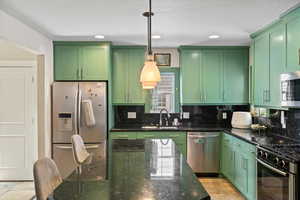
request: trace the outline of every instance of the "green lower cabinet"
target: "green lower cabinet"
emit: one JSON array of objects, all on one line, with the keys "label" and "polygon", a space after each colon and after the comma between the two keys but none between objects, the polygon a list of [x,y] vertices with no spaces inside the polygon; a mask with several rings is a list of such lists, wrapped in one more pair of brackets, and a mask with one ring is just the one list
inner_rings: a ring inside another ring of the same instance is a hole
[{"label": "green lower cabinet", "polygon": [[150,132],[110,132],[110,139],[171,139],[175,142],[176,146],[185,157],[186,157],[187,149],[186,143],[187,145],[186,136],[186,132],[162,132],[158,132],[152,131]]},{"label": "green lower cabinet", "polygon": [[137,133],[135,132],[111,132],[110,135],[110,139],[134,139],[132,140],[136,139],[137,135]]},{"label": "green lower cabinet", "polygon": [[227,134],[223,133],[222,141],[222,145],[221,150],[222,148],[221,161],[221,173],[231,181],[231,182],[247,199],[252,200],[256,200],[256,168],[255,151],[256,147],[255,146]]}]

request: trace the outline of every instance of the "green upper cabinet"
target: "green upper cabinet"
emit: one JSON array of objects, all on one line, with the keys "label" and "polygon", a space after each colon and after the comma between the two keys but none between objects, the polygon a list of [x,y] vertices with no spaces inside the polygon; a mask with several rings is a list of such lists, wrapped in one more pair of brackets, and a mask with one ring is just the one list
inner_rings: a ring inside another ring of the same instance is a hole
[{"label": "green upper cabinet", "polygon": [[293,72],[300,70],[300,39],[299,35],[300,31],[300,7],[284,15],[277,21],[259,31],[251,35],[254,52],[253,61],[254,59],[254,77],[252,85],[254,87],[253,100],[252,104],[259,106],[279,108],[281,107],[280,102],[280,73]]},{"label": "green upper cabinet", "polygon": [[79,47],[77,46],[71,45],[73,46],[65,45],[54,45],[54,79],[57,80],[78,80],[79,78]]},{"label": "green upper cabinet", "polygon": [[56,81],[69,80],[108,80],[108,70],[110,66],[110,43],[90,42],[54,42],[54,78]]},{"label": "green upper cabinet", "polygon": [[202,79],[202,90],[204,94],[204,99],[205,103],[209,103],[216,104],[223,103],[223,74],[222,57],[222,53],[217,51],[204,51],[203,53],[202,66],[201,81]]},{"label": "green upper cabinet", "polygon": [[109,55],[108,56],[109,51],[107,46],[94,45],[90,45],[88,46],[84,46],[80,48],[81,54],[81,76],[82,80],[107,80],[108,70],[107,65],[108,67],[109,58],[110,60]]},{"label": "green upper cabinet", "polygon": [[300,18],[299,16],[291,19],[286,23],[287,41],[287,49],[286,53],[287,57],[287,71],[290,72],[299,71],[300,69],[300,36],[299,38],[300,30]]},{"label": "green upper cabinet", "polygon": [[244,50],[246,51],[237,51],[225,52],[223,57],[224,75],[224,87],[223,94],[224,102],[229,103],[248,103],[249,101],[249,93],[247,89],[248,87],[249,89],[249,80],[248,76],[249,72],[248,63],[248,51]]},{"label": "green upper cabinet", "polygon": [[185,50],[187,51],[182,51],[180,55],[181,67],[181,103],[184,104],[197,104],[201,102],[204,96],[202,93],[201,88],[200,78],[201,72],[200,73],[201,67],[200,69],[201,57],[201,52],[197,50]]},{"label": "green upper cabinet", "polygon": [[276,27],[270,31],[270,83],[271,81],[270,88],[270,94],[269,105],[276,107],[280,107],[281,102],[280,101],[280,74],[284,72],[285,71],[286,61],[286,53],[285,55],[286,49],[285,43],[286,39],[285,30],[284,24]]},{"label": "green upper cabinet", "polygon": [[145,95],[140,82],[140,74],[143,67],[145,56],[145,47],[124,47],[113,47],[113,67],[112,71],[113,81],[113,104],[117,105],[136,104],[145,104]]},{"label": "green upper cabinet", "polygon": [[181,59],[181,104],[186,105],[191,105],[206,104],[210,105],[215,104],[243,104],[248,103],[248,47],[181,47],[180,51]]},{"label": "green upper cabinet", "polygon": [[269,36],[268,34],[264,34],[259,37],[255,39],[255,46],[254,55],[255,59],[254,62],[255,70],[254,68],[255,73],[254,98],[254,104],[259,106],[263,106],[268,104],[269,98],[269,45]]}]

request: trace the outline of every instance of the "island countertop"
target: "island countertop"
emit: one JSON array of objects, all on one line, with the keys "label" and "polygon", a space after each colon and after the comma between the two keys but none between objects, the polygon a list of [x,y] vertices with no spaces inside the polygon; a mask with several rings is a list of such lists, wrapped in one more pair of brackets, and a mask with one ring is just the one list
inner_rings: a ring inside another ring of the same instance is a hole
[{"label": "island countertop", "polygon": [[88,166],[84,167],[81,175],[77,176],[75,172],[68,178],[55,190],[53,195],[55,200],[70,200],[74,199],[87,200],[175,200],[210,200],[210,197],[190,168],[182,154],[178,151],[174,142],[170,139],[141,139],[136,140],[113,140],[109,148],[109,166],[108,179],[104,180],[99,180],[92,176],[93,170],[93,163]]}]

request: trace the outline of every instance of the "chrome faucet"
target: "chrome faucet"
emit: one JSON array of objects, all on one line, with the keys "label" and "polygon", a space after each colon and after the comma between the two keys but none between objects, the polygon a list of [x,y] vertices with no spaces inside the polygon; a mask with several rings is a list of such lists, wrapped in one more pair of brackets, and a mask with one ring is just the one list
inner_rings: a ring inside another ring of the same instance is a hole
[{"label": "chrome faucet", "polygon": [[164,108],[160,110],[160,119],[159,124],[161,127],[163,123],[162,116],[164,110],[167,114],[167,116],[166,120],[167,118],[166,122],[166,126],[168,126],[168,121],[170,117],[170,115],[167,109]]}]

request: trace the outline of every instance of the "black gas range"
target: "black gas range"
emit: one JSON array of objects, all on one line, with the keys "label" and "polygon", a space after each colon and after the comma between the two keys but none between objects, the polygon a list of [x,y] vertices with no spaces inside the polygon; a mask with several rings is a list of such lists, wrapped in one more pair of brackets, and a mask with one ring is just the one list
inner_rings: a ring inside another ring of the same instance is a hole
[{"label": "black gas range", "polygon": [[300,144],[296,141],[274,136],[270,138],[269,142],[266,144],[262,144],[258,145],[257,150],[257,200],[299,200],[299,196],[297,187],[300,179],[299,175],[300,157]]}]

